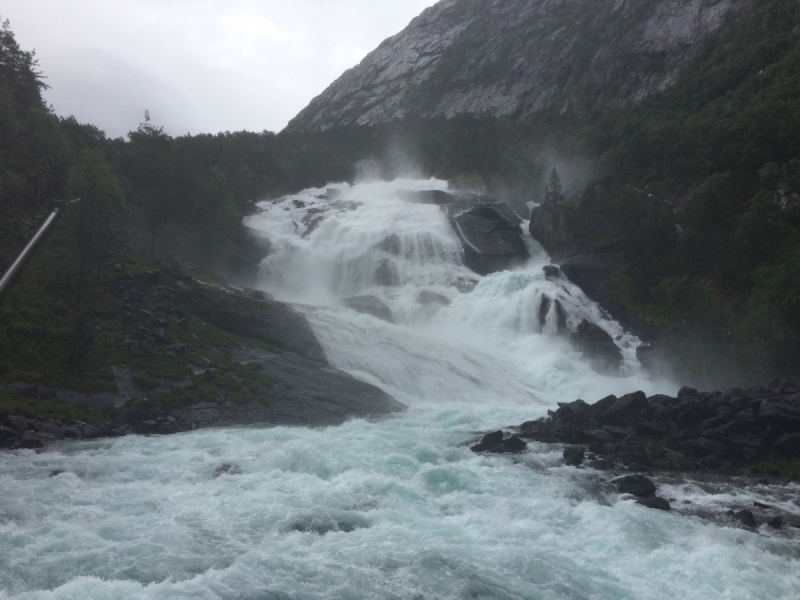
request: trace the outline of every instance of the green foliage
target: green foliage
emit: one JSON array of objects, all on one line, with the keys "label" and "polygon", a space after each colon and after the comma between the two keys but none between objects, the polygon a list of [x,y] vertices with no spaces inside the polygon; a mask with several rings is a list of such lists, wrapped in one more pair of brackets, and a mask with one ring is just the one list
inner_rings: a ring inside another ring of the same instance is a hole
[{"label": "green foliage", "polygon": [[103,424],[106,420],[100,407],[91,405],[68,403],[50,399],[36,398],[5,390],[0,390],[0,414],[19,414],[31,417],[44,417],[65,420],[76,420],[95,425]]},{"label": "green foliage", "polygon": [[761,463],[758,467],[758,472],[765,475],[780,477],[794,481],[800,481],[800,460],[785,461],[767,462]]}]

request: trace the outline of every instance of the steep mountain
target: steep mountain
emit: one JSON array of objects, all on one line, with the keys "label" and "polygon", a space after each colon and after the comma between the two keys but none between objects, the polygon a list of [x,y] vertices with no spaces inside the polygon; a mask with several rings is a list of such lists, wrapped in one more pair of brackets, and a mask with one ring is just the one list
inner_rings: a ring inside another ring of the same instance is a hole
[{"label": "steep mountain", "polygon": [[385,41],[358,65],[345,73],[289,123],[288,130],[316,131],[344,125],[381,123],[412,115],[424,117],[451,116],[463,113],[526,116],[543,110],[582,111],[624,105],[672,85],[683,65],[694,56],[700,42],[753,0],[442,0],[413,20],[405,30]]}]

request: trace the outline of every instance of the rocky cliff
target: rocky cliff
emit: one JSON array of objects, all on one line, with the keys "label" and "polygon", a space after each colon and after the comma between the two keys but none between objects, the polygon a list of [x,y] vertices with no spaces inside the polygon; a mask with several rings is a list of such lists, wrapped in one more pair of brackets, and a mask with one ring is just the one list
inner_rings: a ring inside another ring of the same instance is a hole
[{"label": "rocky cliff", "polygon": [[462,113],[526,116],[543,110],[588,110],[630,103],[669,86],[702,39],[753,0],[442,0],[413,20],[405,30],[384,42],[357,66],[343,74],[288,125],[290,130],[316,131],[343,125],[380,123],[410,115],[450,117]]}]

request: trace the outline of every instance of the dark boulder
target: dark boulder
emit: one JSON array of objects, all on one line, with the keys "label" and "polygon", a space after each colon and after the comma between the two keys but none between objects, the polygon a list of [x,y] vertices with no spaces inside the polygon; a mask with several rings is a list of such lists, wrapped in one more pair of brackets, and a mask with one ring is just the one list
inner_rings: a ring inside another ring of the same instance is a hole
[{"label": "dark boulder", "polygon": [[584,451],[585,453],[584,447],[572,446],[564,449],[563,454],[564,461],[566,465],[571,466],[577,466],[584,462]]},{"label": "dark boulder", "polygon": [[778,516],[775,516],[768,521],[768,525],[772,528],[776,529],[780,529],[783,525],[783,521],[782,517]]},{"label": "dark boulder", "polygon": [[371,315],[377,318],[393,324],[393,317],[390,308],[384,302],[373,296],[361,296],[344,299],[342,303],[346,306],[358,312]]},{"label": "dark boulder", "polygon": [[648,498],[643,498],[636,501],[637,504],[640,504],[649,508],[667,511],[671,511],[671,506],[668,500],[664,498],[658,497],[652,497]]},{"label": "dark boulder", "polygon": [[471,450],[476,453],[489,451],[489,450],[502,443],[504,435],[502,431],[494,431],[496,432],[489,433],[483,436],[478,444],[472,447]]},{"label": "dark boulder", "polygon": [[528,445],[518,435],[514,435],[509,438],[504,440],[502,431],[497,431],[485,435],[477,445],[470,447],[472,451],[478,453],[486,452],[491,453],[516,453],[524,451]]},{"label": "dark boulder", "polygon": [[747,509],[744,509],[734,513],[732,516],[746,527],[755,528],[757,527],[757,523],[753,514],[751,510]]},{"label": "dark boulder", "polygon": [[[493,452],[497,452],[499,451],[509,453],[516,453],[524,451],[527,447],[527,443],[521,439],[518,435],[513,435],[491,450]],[[503,450],[497,450],[502,446]]]},{"label": "dark boulder", "polygon": [[582,357],[587,360],[594,371],[601,374],[617,374],[622,363],[622,354],[611,336],[603,329],[584,318],[576,330],[571,336],[571,340],[574,346],[582,352]]},{"label": "dark boulder", "polygon": [[559,267],[555,265],[547,265],[543,267],[543,271],[546,277],[551,278],[557,278],[560,272]]},{"label": "dark boulder", "polygon": [[632,413],[638,413],[643,409],[647,409],[649,406],[646,396],[641,390],[633,393],[624,395],[616,400],[605,412],[605,418],[613,418],[620,415],[626,415]]},{"label": "dark boulder", "polygon": [[642,475],[630,475],[616,479],[610,482],[616,485],[620,493],[627,493],[640,498],[651,498],[655,496],[656,488],[655,484],[648,478]]},{"label": "dark boulder", "polygon": [[0,448],[6,448],[11,447],[12,444],[20,438],[20,433],[10,428],[4,426],[0,426]]},{"label": "dark boulder", "polygon": [[463,247],[465,265],[480,275],[506,270],[528,259],[529,255],[523,239],[520,227],[522,220],[506,205],[499,202],[491,202],[474,205],[452,204],[446,207],[450,223]]}]

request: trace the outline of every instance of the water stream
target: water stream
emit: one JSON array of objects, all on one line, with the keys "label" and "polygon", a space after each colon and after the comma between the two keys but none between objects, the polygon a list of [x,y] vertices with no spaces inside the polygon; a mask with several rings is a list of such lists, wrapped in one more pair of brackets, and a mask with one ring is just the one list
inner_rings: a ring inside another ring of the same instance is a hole
[{"label": "water stream", "polygon": [[[0,598],[438,599],[443,598],[549,599],[800,598],[797,539],[764,530],[752,532],[689,516],[646,509],[614,493],[605,474],[560,466],[559,449],[532,443],[531,452],[515,457],[475,455],[465,443],[484,431],[538,417],[560,401],[595,400],[614,392],[675,393],[676,383],[651,379],[634,358],[637,341],[565,279],[546,278],[541,269],[550,259],[534,240],[527,239],[532,260],[517,269],[480,278],[463,266],[460,246],[439,206],[411,203],[403,192],[446,188],[445,182],[409,180],[310,190],[279,202],[266,202],[248,224],[273,240],[273,250],[263,266],[259,287],[305,312],[331,363],[387,391],[410,408],[405,413],[375,422],[357,420],[329,429],[277,428],[209,430],[164,437],[138,437],[62,444],[46,452],[19,451],[0,455]],[[558,304],[570,328],[586,317],[607,330],[624,351],[623,377],[596,375],[558,331]],[[700,503],[709,494],[696,486],[677,484],[663,488],[663,494]],[[351,309],[346,299],[356,297],[379,309],[383,319]]]}]

